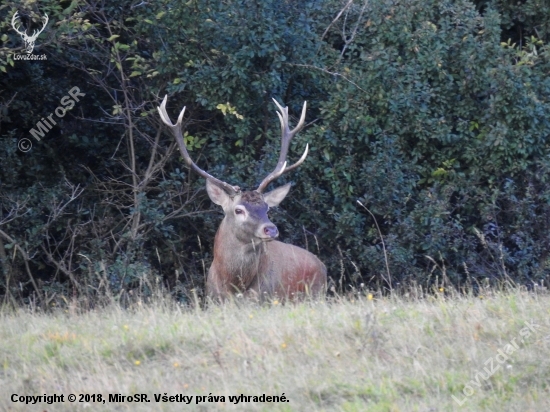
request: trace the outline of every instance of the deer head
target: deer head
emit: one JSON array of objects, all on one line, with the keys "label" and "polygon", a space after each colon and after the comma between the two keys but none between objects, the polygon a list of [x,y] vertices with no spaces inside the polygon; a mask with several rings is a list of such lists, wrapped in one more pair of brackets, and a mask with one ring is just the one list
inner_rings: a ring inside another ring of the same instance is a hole
[{"label": "deer head", "polygon": [[42,19],[43,21],[43,27],[39,30],[34,30],[32,37],[27,35],[26,31],[20,31],[19,28],[20,22],[18,22],[18,11],[13,15],[11,23],[14,29],[22,38],[24,42],[26,51],[28,54],[32,53],[35,45],[35,42],[40,33],[44,30],[49,20],[47,13]]}]

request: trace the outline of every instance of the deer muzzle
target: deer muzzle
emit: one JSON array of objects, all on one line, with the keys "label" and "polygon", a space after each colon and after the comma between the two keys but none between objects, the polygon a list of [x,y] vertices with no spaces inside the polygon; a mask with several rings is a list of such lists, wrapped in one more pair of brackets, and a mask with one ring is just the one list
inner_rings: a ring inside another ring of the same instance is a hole
[{"label": "deer muzzle", "polygon": [[276,226],[272,224],[265,224],[261,230],[262,235],[262,239],[266,240],[270,240],[275,239],[277,238],[279,234],[278,230]]}]

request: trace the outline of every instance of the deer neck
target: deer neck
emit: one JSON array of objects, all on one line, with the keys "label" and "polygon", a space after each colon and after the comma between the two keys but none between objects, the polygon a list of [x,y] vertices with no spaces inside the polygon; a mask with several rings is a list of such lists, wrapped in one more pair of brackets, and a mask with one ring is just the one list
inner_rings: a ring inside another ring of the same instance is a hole
[{"label": "deer neck", "polygon": [[267,243],[255,241],[245,242],[239,240],[230,226],[224,218],[215,236],[214,247],[214,258],[213,265],[229,279],[240,279],[239,283],[243,283],[245,287],[251,282],[256,275],[262,271],[265,266],[266,260],[266,253]]}]

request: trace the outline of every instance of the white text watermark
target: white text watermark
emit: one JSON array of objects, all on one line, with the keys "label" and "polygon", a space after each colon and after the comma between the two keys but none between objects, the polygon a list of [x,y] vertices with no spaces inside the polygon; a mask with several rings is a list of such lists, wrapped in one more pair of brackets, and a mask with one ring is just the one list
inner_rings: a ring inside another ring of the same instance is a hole
[{"label": "white text watermark", "polygon": [[463,397],[461,400],[454,395],[452,395],[453,399],[461,406],[465,403],[468,397],[472,396],[475,392],[475,387],[480,388],[483,382],[481,381],[486,381],[494,375],[510,357],[514,353],[521,348],[520,345],[526,345],[526,339],[530,337],[532,333],[536,333],[540,325],[527,322],[524,322],[526,326],[519,331],[519,337],[514,338],[507,344],[497,350],[496,356],[488,358],[484,364],[485,366],[483,370],[478,370],[474,376],[464,387],[462,391]]},{"label": "white text watermark", "polygon": [[[75,103],[80,101],[79,96],[85,96],[85,93],[82,93],[79,88],[75,86],[69,90],[68,94],[60,99],[60,105],[55,109],[53,113],[37,122],[35,128],[31,128],[29,132],[39,142],[57,123],[54,117],[54,115],[58,118],[63,118],[67,111],[71,110],[75,105]],[[32,143],[30,139],[23,138],[18,143],[19,149],[24,152],[28,152],[32,147]]]}]

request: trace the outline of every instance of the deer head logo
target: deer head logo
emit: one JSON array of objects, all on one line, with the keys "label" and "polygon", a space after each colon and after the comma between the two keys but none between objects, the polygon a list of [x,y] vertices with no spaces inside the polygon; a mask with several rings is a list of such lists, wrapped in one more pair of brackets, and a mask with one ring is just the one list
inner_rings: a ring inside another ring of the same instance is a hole
[{"label": "deer head logo", "polygon": [[35,42],[40,33],[44,30],[49,20],[47,13],[44,18],[42,16],[43,23],[43,27],[39,30],[34,30],[32,36],[27,35],[26,31],[20,31],[19,28],[20,24],[18,13],[17,11],[13,16],[11,22],[14,29],[22,38],[24,42],[26,51],[28,54],[32,54],[35,44]]}]

